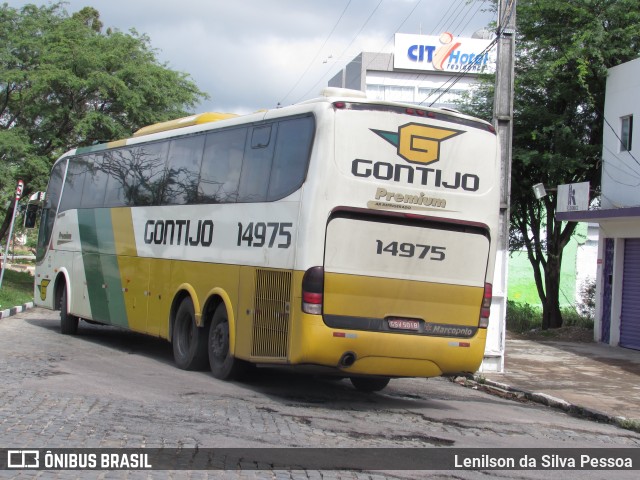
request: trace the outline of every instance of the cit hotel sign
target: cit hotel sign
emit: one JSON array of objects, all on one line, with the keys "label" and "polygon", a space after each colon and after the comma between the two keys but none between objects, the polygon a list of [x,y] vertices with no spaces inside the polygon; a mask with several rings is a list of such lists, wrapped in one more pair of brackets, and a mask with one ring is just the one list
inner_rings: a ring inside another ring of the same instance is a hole
[{"label": "cit hotel sign", "polygon": [[466,71],[470,73],[490,73],[495,72],[495,47],[491,50],[485,51],[492,41],[481,39],[459,38],[446,32],[438,36],[429,36],[402,34],[395,34],[394,61],[394,68],[399,69],[452,72]]}]

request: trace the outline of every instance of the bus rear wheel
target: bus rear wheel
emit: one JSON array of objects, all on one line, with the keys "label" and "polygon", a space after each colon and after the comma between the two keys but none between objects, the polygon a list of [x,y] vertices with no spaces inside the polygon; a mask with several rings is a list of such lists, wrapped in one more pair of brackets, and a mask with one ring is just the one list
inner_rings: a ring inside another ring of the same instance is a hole
[{"label": "bus rear wheel", "polygon": [[65,285],[62,292],[59,305],[60,307],[60,321],[61,333],[67,335],[75,335],[77,334],[79,319],[77,316],[73,315],[68,312],[68,298],[67,289]]},{"label": "bus rear wheel", "polygon": [[237,359],[230,353],[229,328],[228,317],[226,308],[224,304],[220,304],[216,309],[212,318],[209,332],[208,349],[210,367],[214,377],[223,380],[230,380],[239,378],[247,371],[248,367],[247,362]]},{"label": "bus rear wheel", "polygon": [[172,340],[174,360],[178,367],[185,370],[203,370],[206,366],[207,343],[206,330],[197,326],[195,319],[195,311],[191,298],[185,298],[181,303],[177,311],[173,329]]},{"label": "bus rear wheel", "polygon": [[353,385],[358,391],[370,393],[379,391],[385,388],[388,384],[390,380],[389,378],[379,377],[351,377],[350,380]]}]

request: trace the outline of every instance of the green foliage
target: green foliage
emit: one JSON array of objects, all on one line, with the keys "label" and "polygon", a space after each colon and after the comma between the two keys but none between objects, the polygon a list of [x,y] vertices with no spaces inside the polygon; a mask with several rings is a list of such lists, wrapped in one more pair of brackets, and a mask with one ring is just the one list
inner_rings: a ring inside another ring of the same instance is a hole
[{"label": "green foliage", "polygon": [[[70,16],[59,3],[43,6],[27,5],[18,10],[5,3],[0,6],[0,97],[0,198],[11,198],[18,177],[25,181],[25,195],[45,189],[52,162],[69,148],[128,137],[142,126],[187,115],[207,95],[199,90],[187,74],[171,70],[159,62],[147,36],[135,32],[103,31],[98,11],[87,7]],[[8,227],[7,219],[0,229],[0,239]]]},{"label": "green foliage", "polygon": [[594,321],[592,317],[588,315],[584,315],[577,310],[572,307],[567,307],[562,309],[563,322],[563,326],[568,327],[579,327],[588,329],[593,330],[594,326]]},{"label": "green foliage", "polygon": [[[555,222],[556,197],[553,193],[538,202],[532,194],[533,185],[540,182],[552,189],[561,184],[589,181],[593,190],[599,190],[602,142],[604,123],[603,114],[607,69],[638,57],[640,53],[640,11],[637,0],[575,0],[559,2],[555,0],[519,0],[517,6],[517,24],[512,165],[510,236],[510,250],[526,249],[532,267],[543,309],[543,328],[562,327],[562,313],[559,306],[560,271],[563,251],[577,224]],[[467,111],[474,114],[486,112],[492,102],[491,89],[485,86],[472,97]]]},{"label": "green foliage", "polygon": [[19,272],[6,269],[4,274],[2,286],[0,289],[0,309],[6,309],[21,305],[25,303],[33,301],[34,280],[32,275],[27,272]]},{"label": "green foliage", "polygon": [[[506,326],[508,331],[519,333],[523,333],[542,328],[542,310],[527,303],[519,303],[508,299],[507,303]],[[564,307],[562,311],[565,327],[578,327],[592,330],[594,326],[593,318],[581,314],[571,307]]]},{"label": "green foliage", "polygon": [[589,318],[593,321],[595,317],[596,295],[596,283],[594,279],[589,279],[580,287],[581,304],[578,309],[581,315]]},{"label": "green foliage", "polygon": [[527,303],[519,303],[508,299],[507,303],[506,324],[507,330],[518,333],[529,331],[538,328],[540,329],[542,317],[541,311],[537,308],[533,307]]}]

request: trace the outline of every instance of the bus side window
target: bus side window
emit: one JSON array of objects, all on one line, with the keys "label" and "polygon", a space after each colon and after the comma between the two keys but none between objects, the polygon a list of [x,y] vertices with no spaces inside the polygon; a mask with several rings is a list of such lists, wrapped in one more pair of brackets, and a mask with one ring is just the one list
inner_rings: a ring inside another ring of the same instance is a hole
[{"label": "bus side window", "polygon": [[72,157],[69,161],[66,177],[59,210],[61,212],[68,210],[79,208],[82,203],[82,193],[86,174],[93,162],[89,155],[84,157]]},{"label": "bus side window", "polygon": [[243,162],[238,194],[238,202],[262,202],[266,201],[271,167],[273,161],[274,143],[268,139],[277,133],[277,125],[273,125],[253,127],[252,138],[256,139],[249,148],[246,148]]},{"label": "bus side window", "polygon": [[268,146],[270,142],[271,134],[271,125],[264,126],[253,128],[252,137],[251,148],[264,148]]},{"label": "bus side window", "polygon": [[102,163],[102,168],[105,172],[107,176],[107,182],[104,203],[104,207],[119,207],[132,205],[130,194],[132,190],[133,178],[130,165],[131,161],[131,153],[129,148],[121,148],[114,150],[105,152]]},{"label": "bus side window", "polygon": [[105,194],[108,180],[108,176],[103,167],[103,154],[92,155],[93,161],[88,165],[82,193],[82,208],[102,208],[104,205]]},{"label": "bus side window", "polygon": [[207,136],[204,155],[202,162],[198,191],[198,203],[235,203],[238,198],[238,188],[241,171],[243,167],[243,157],[247,135],[247,128],[236,128],[209,133]]},{"label": "bus side window", "polygon": [[175,139],[171,141],[168,160],[164,195],[161,203],[171,205],[180,205],[196,203],[201,164],[203,156],[205,137],[204,135],[197,135],[197,136]]},{"label": "bus side window", "polygon": [[67,160],[59,162],[53,167],[45,199],[42,215],[38,238],[36,257],[37,262],[42,260],[46,252],[46,248],[50,240],[56,215],[64,178],[63,179]]},{"label": "bus side window", "polygon": [[129,200],[132,205],[141,206],[147,206],[160,205],[165,183],[165,171],[168,146],[168,142],[159,142],[145,145],[135,146],[131,147],[131,159],[130,172],[133,182]]},{"label": "bus side window", "polygon": [[275,154],[269,184],[267,201],[276,201],[294,192],[301,187],[306,175],[313,137],[314,123],[313,117],[305,117],[279,122],[278,136],[275,148]]}]

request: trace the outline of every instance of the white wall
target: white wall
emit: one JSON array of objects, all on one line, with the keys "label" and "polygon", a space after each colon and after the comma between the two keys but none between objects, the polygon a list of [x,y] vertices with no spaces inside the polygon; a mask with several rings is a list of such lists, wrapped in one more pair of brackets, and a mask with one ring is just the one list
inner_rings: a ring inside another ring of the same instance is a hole
[{"label": "white wall", "polygon": [[[607,81],[605,107],[605,116],[609,126],[605,121],[603,139],[602,209],[640,206],[640,58],[610,69]],[[633,141],[631,152],[620,152],[620,142],[616,136],[620,136],[621,117],[634,114]]]}]

